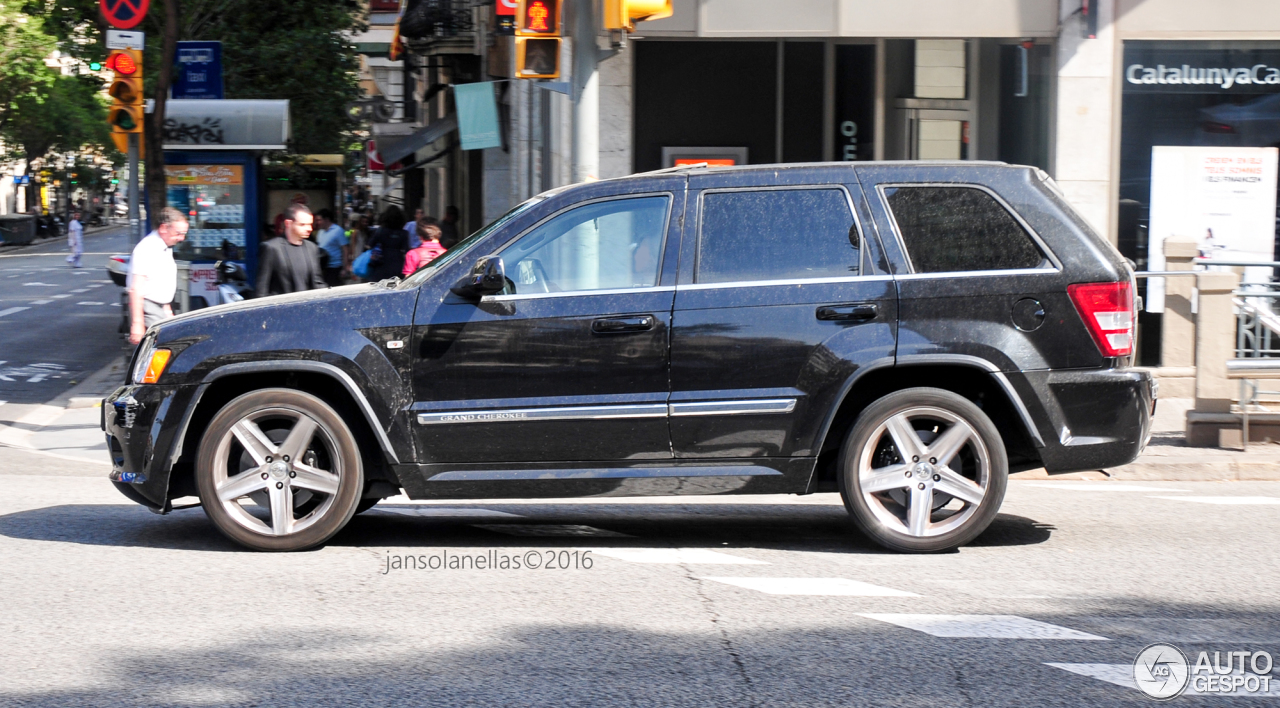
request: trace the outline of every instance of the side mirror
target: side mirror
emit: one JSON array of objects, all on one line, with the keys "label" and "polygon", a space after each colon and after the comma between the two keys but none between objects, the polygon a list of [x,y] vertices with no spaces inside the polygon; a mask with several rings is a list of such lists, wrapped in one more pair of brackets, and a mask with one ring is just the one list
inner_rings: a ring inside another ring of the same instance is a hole
[{"label": "side mirror", "polygon": [[497,293],[504,290],[507,282],[504,265],[500,256],[487,256],[479,259],[474,266],[470,274],[459,281],[450,289],[455,295],[470,299],[478,299],[486,295]]}]

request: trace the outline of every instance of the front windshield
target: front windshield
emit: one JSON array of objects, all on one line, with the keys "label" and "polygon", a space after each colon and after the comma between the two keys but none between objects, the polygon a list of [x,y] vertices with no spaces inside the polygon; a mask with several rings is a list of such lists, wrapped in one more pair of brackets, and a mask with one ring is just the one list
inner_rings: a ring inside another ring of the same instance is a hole
[{"label": "front windshield", "polygon": [[425,266],[416,271],[399,284],[398,289],[408,289],[416,287],[423,282],[442,266],[456,259],[473,245],[498,229],[519,214],[546,198],[539,196],[530,199],[518,205],[485,227],[467,237],[458,243]]}]

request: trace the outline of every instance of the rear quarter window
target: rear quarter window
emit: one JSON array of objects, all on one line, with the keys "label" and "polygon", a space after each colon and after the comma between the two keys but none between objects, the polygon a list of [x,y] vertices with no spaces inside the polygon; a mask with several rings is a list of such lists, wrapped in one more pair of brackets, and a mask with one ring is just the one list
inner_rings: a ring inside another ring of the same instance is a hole
[{"label": "rear quarter window", "polygon": [[711,283],[857,276],[860,269],[860,239],[846,192],[837,188],[800,188],[796,189],[711,192],[703,194],[700,238],[696,280],[700,283]]},{"label": "rear quarter window", "polygon": [[971,187],[929,186],[913,187],[883,187],[883,193],[916,273],[931,273],[1049,268],[1053,266],[1036,242],[1004,205],[984,190]]}]

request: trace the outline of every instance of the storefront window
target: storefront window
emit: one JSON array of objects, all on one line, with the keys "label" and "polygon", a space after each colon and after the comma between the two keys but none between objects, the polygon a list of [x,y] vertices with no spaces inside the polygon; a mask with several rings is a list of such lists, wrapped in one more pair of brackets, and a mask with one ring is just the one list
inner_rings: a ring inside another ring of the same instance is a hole
[{"label": "storefront window", "polygon": [[[1203,256],[1235,261],[1268,261],[1277,258],[1277,160],[1280,144],[1280,42],[1214,42],[1130,41],[1124,47],[1120,193],[1118,245],[1122,254],[1134,260],[1140,270],[1163,269],[1163,240],[1171,236],[1195,238]],[[1160,314],[1163,310],[1162,284],[1157,278],[1144,292],[1147,311],[1141,314],[1139,364],[1159,365]],[[1268,268],[1248,268],[1246,279],[1272,276]]]},{"label": "storefront window", "polygon": [[242,252],[245,245],[245,203],[243,165],[200,165],[166,165],[168,204],[188,214],[190,225],[186,240],[175,249],[175,257],[185,260],[214,259],[235,255],[230,251]]}]

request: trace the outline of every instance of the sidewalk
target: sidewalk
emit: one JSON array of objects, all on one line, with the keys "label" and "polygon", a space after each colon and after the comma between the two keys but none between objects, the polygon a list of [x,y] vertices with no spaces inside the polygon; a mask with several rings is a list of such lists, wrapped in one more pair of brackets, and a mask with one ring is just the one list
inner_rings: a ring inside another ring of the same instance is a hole
[{"label": "sidewalk", "polygon": [[[0,239],[0,253],[8,253],[46,244],[53,243],[67,243],[67,237],[64,233],[64,236],[37,238],[26,244],[8,244]],[[86,237],[106,231],[128,226],[127,220],[108,224],[103,226],[91,227],[85,226],[84,235]]]}]

